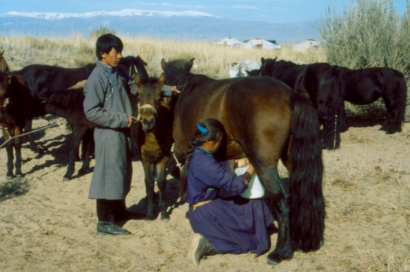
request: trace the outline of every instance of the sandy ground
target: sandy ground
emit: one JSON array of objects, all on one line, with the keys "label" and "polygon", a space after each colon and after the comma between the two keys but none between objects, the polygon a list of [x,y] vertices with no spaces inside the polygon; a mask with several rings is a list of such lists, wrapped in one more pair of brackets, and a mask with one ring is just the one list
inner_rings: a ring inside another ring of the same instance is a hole
[{"label": "sandy ground", "polygon": [[[177,207],[171,211],[170,222],[137,220],[128,221],[124,227],[133,233],[124,237],[98,236],[96,230],[95,201],[87,198],[92,173],[79,177],[75,176],[69,182],[61,182],[67,163],[67,144],[69,132],[62,126],[36,134],[37,143],[46,149],[45,154],[38,158],[24,143],[23,154],[24,164],[22,169],[25,177],[7,182],[5,178],[6,154],[5,148],[0,151],[0,271],[241,271],[267,271],[273,269],[266,264],[266,254],[254,259],[254,254],[211,256],[197,267],[187,263],[186,256],[192,235],[189,223],[185,216],[187,204]],[[323,156],[326,169],[324,187],[327,208],[325,243],[317,252],[308,253],[296,252],[293,259],[283,262],[275,267],[275,271],[410,271],[410,134],[404,133],[389,135],[377,130],[381,125],[357,123],[343,134],[341,149],[336,151],[324,151]],[[127,205],[134,211],[144,211],[145,189],[141,162],[133,161],[134,172],[131,192],[127,198]],[[167,189],[168,205],[176,203],[178,182],[169,175]],[[35,128],[47,125],[46,120],[35,120]],[[273,234],[270,239],[275,246],[277,235]],[[64,119],[53,119],[64,125]],[[76,169],[80,169],[81,163],[76,162]],[[405,128],[410,132],[410,123]]]}]

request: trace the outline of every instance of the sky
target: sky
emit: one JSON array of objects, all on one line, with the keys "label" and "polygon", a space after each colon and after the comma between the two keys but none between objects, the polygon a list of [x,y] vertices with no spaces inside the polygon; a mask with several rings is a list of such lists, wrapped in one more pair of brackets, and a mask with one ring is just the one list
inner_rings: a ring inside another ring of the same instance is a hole
[{"label": "sky", "polygon": [[[292,23],[320,19],[325,16],[326,9],[330,6],[332,10],[341,11],[349,4],[349,0],[244,0],[210,0],[170,1],[164,0],[160,1],[106,0],[1,0],[0,7],[0,14],[11,11],[24,12],[49,12],[72,13],[80,13],[98,11],[118,11],[124,9],[135,9],[159,11],[200,11],[228,19],[239,21],[260,21],[272,23]],[[394,3],[400,15],[406,10],[406,0],[395,0]]]}]

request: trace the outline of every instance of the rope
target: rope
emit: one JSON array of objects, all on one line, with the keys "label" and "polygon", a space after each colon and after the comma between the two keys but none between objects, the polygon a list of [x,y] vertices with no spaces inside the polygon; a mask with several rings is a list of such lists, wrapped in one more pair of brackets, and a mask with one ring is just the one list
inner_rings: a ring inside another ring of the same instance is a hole
[{"label": "rope", "polygon": [[173,156],[175,160],[177,166],[180,170],[182,173],[183,165],[181,163],[180,164],[176,156],[175,155],[174,151],[175,143],[173,143],[171,149],[172,154],[173,152]]},{"label": "rope", "polygon": [[0,128],[5,129],[5,130],[10,138],[1,145],[0,144],[0,148],[1,148],[6,145],[9,141],[13,140],[13,139],[22,137],[36,132],[47,129],[52,127],[59,126],[56,122],[45,127],[30,131],[31,132],[24,133],[16,136],[10,137],[10,132],[9,134],[8,128],[2,127]]}]

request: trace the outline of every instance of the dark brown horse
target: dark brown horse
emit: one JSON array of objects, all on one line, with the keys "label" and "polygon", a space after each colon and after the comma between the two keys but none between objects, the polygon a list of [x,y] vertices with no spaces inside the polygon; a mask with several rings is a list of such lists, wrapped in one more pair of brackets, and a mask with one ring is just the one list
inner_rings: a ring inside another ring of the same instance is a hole
[{"label": "dark brown horse", "polygon": [[169,216],[166,210],[167,208],[165,193],[166,187],[166,167],[170,157],[171,147],[173,142],[172,133],[173,114],[170,105],[163,101],[161,93],[161,89],[165,80],[164,74],[158,79],[154,78],[150,78],[143,80],[136,74],[135,79],[138,89],[139,106],[135,116],[139,122],[135,123],[131,130],[131,134],[135,147],[139,150],[144,171],[147,197],[147,211],[146,220],[155,220],[154,209],[154,191],[155,179],[158,183],[160,199],[159,204],[161,215],[161,220],[169,221]]},{"label": "dark brown horse", "polygon": [[75,163],[80,144],[82,141],[82,159],[83,163],[81,168],[78,173],[78,175],[84,175],[88,171],[90,163],[90,158],[94,150],[94,146],[93,132],[96,125],[88,120],[85,115],[83,106],[84,98],[83,88],[77,88],[79,89],[54,90],[51,96],[46,103],[45,109],[47,113],[65,118],[70,125],[72,130],[71,138],[72,137],[70,146],[68,159],[69,163],[65,174],[62,181],[67,181],[71,179],[75,169]]},{"label": "dark brown horse", "polygon": [[267,59],[261,58],[262,65],[260,71],[260,75],[274,77],[281,80],[291,87],[295,92],[306,95],[313,103],[317,109],[320,121],[323,126],[322,132],[323,146],[328,149],[336,149],[340,147],[340,134],[343,130],[344,105],[342,92],[344,84],[340,67],[336,66],[332,66],[326,63],[318,63],[307,65],[300,65],[287,61],[272,59]]},{"label": "dark brown horse", "polygon": [[[202,75],[190,74],[194,59],[167,62],[163,59],[161,63],[168,84],[177,85],[181,91],[174,112],[173,136],[175,141],[174,152],[179,162],[184,163],[188,148],[198,122],[212,117],[223,123],[227,134],[220,158],[224,160],[247,157],[253,165],[271,200],[271,208],[279,225],[278,239],[275,250],[268,255],[268,263],[273,265],[292,257],[295,250],[310,251],[318,250],[323,242],[325,207],[322,191],[322,177],[323,173],[322,152],[319,136],[319,121],[316,111],[307,98],[294,92],[281,81],[268,77],[251,77],[214,80]],[[289,181],[284,184],[278,173],[278,159],[283,161],[290,173]],[[183,183],[180,188],[185,188]]]},{"label": "dark brown horse", "polygon": [[362,105],[373,103],[381,97],[384,101],[387,112],[387,116],[386,120],[380,129],[386,131],[386,133],[391,134],[402,131],[405,118],[405,112],[407,96],[407,87],[405,79],[402,73],[390,68],[385,67],[381,68],[371,68],[354,70],[346,68],[342,69],[345,82],[344,99],[345,100],[353,104]]},{"label": "dark brown horse", "polygon": [[[0,72],[0,123],[3,129],[3,134],[6,141],[11,137],[18,136],[22,133],[24,127],[28,121],[43,114],[42,106],[38,105],[35,100],[31,97],[30,91],[27,86],[24,78],[9,72]],[[16,161],[15,165],[17,178],[22,176],[21,167],[21,151],[22,139],[19,137],[9,141],[6,145],[8,159],[7,160],[7,169],[6,178],[11,180],[14,176],[13,171],[13,163],[14,157],[13,152],[13,148],[15,149],[16,157]]]}]

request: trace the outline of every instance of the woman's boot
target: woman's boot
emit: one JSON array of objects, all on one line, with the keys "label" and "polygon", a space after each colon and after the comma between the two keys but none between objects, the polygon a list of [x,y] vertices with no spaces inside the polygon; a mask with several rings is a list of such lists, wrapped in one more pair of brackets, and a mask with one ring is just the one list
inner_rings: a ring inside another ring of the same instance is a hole
[{"label": "woman's boot", "polygon": [[191,246],[188,254],[188,258],[192,264],[196,264],[199,265],[200,259],[205,256],[208,256],[217,254],[216,250],[213,247],[209,240],[202,235],[197,233],[195,233],[191,243]]}]

